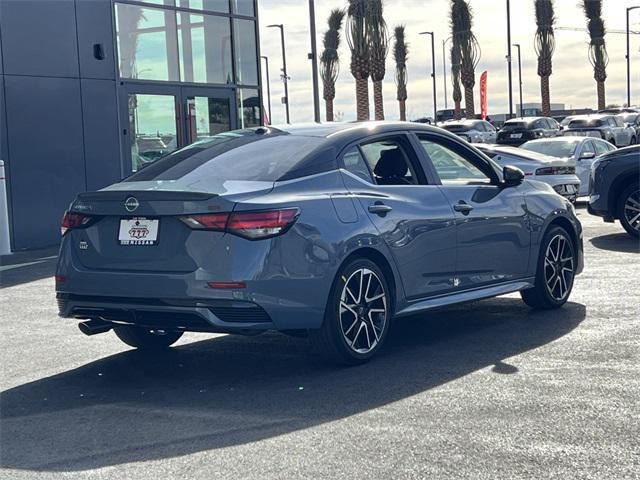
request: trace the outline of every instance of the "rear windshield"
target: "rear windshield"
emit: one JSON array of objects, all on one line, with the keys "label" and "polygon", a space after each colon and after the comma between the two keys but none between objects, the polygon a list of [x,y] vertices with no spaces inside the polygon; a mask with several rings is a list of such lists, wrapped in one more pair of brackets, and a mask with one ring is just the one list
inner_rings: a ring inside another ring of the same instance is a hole
[{"label": "rear windshield", "polygon": [[503,129],[507,130],[512,129],[522,129],[527,127],[527,124],[523,122],[512,122],[508,121],[503,125]]},{"label": "rear windshield", "polygon": [[579,141],[555,141],[543,142],[527,142],[520,147],[521,148],[543,154],[559,158],[570,157],[575,153]]},{"label": "rear windshield", "polygon": [[594,127],[598,127],[603,125],[604,124],[602,120],[595,120],[591,119],[593,120],[572,120],[569,124],[569,128],[575,128]]},{"label": "rear windshield", "polygon": [[465,132],[469,131],[473,129],[473,126],[469,125],[464,125],[458,124],[456,125],[444,125],[442,128],[449,131],[454,132]]},{"label": "rear windshield", "polygon": [[215,182],[238,181],[273,182],[287,177],[291,177],[291,173],[305,167],[305,161],[311,153],[326,142],[324,138],[282,134],[261,135],[251,131],[238,135],[233,132],[214,136],[207,140],[190,145],[163,158],[127,178],[125,182],[148,181],[166,181],[179,180],[188,184],[206,182],[210,180]]}]

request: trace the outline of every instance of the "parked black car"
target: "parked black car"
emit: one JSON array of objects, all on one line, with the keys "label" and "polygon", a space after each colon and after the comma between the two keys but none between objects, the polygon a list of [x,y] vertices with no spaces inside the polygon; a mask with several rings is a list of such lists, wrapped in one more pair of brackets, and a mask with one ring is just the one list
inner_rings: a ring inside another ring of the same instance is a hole
[{"label": "parked black car", "polygon": [[524,117],[511,119],[505,122],[497,136],[497,144],[518,146],[529,140],[548,137],[554,137],[560,135],[560,127],[557,121],[552,118],[542,117]]},{"label": "parked black car", "polygon": [[635,238],[640,237],[640,146],[631,146],[602,155],[592,166],[590,185],[590,195],[588,209],[590,214],[603,217],[605,222],[613,222],[618,219],[626,231]]}]

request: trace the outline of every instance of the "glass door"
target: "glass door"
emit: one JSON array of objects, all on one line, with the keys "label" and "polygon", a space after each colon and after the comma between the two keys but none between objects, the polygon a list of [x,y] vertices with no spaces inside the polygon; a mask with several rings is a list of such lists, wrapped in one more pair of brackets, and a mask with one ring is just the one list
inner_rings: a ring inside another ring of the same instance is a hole
[{"label": "glass door", "polygon": [[237,115],[233,90],[207,87],[140,84],[127,82],[121,92],[121,120],[123,127],[123,157],[125,161],[125,172],[135,172],[178,149],[195,142],[237,128]]},{"label": "glass door", "polygon": [[174,87],[144,86],[129,85],[122,91],[121,100],[125,107],[122,112],[126,117],[123,122],[124,146],[125,168],[132,172],[137,171],[164,156],[174,151],[182,146],[181,134],[179,98],[179,89]]},{"label": "glass door", "polygon": [[185,145],[211,137],[219,133],[231,130],[236,128],[236,118],[233,92],[229,90],[194,87],[182,87],[181,91],[185,113]]}]

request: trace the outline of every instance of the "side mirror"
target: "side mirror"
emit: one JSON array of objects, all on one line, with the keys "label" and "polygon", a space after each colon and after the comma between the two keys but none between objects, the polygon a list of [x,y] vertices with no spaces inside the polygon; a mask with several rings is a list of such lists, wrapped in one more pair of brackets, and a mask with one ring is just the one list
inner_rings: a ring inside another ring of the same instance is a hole
[{"label": "side mirror", "polygon": [[508,165],[503,168],[503,185],[508,187],[520,185],[523,181],[525,177],[524,172],[520,169],[510,165]]},{"label": "side mirror", "polygon": [[592,159],[596,157],[596,154],[593,152],[584,152],[580,155],[579,160],[588,160]]}]

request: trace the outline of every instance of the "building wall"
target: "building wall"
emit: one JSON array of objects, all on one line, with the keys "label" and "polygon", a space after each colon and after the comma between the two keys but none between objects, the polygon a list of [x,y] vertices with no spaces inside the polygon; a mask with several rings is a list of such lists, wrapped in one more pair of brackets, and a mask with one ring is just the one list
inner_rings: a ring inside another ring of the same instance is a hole
[{"label": "building wall", "polygon": [[[12,246],[13,250],[49,246],[59,242],[59,224],[62,213],[78,192],[101,187],[119,179],[120,173],[115,75],[110,0],[1,0],[0,5],[1,57],[4,97],[1,114],[6,117],[6,137],[0,136],[3,157],[7,167]],[[104,60],[94,58],[94,44],[102,44]]]}]

